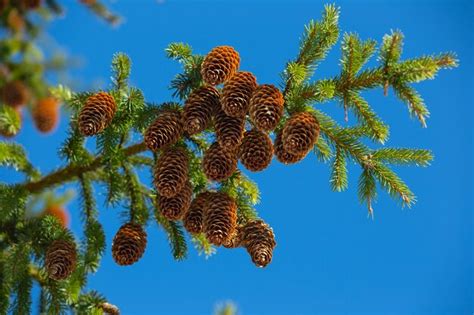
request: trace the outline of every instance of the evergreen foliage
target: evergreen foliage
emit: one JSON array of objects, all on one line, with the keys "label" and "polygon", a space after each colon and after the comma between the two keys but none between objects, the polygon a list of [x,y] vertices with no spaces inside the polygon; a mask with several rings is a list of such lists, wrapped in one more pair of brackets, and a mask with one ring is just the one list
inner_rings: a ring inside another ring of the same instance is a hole
[{"label": "evergreen foliage", "polygon": [[[26,178],[22,183],[0,183],[0,313],[26,314],[30,312],[32,283],[36,282],[41,286],[40,307],[44,314],[60,314],[73,310],[79,314],[101,314],[106,299],[97,292],[86,290],[87,275],[97,271],[106,246],[104,230],[98,219],[99,208],[94,190],[105,189],[107,206],[123,209],[123,222],[133,222],[144,226],[154,219],[169,241],[172,255],[177,260],[185,259],[188,253],[186,233],[181,223],[165,219],[157,208],[157,194],[150,183],[143,183],[140,175],[142,170],[150,172],[161,152],[150,153],[142,142],[135,141],[163,110],[172,108],[182,110],[183,102],[194,89],[203,85],[200,72],[203,56],[194,54],[190,46],[182,43],[172,43],[166,49],[166,56],[182,64],[182,72],[171,81],[172,94],[180,101],[157,104],[146,102],[141,91],[129,85],[131,62],[124,53],[115,54],[112,61],[112,88],[108,91],[115,99],[118,109],[110,126],[95,138],[96,148],[92,149],[78,129],[77,122],[78,113],[93,91],[74,93],[60,85],[51,92],[64,102],[72,113],[67,138],[58,150],[65,163],[62,167],[42,176],[28,159],[23,147],[12,142],[0,142],[0,167],[10,167],[25,174]],[[429,150],[385,147],[389,136],[389,127],[379,117],[362,95],[364,91],[377,88],[387,89],[391,87],[399,99],[408,105],[409,112],[425,126],[429,111],[412,83],[433,79],[439,70],[457,66],[457,61],[453,53],[425,56],[401,61],[403,35],[397,31],[385,36],[380,46],[373,40],[362,40],[355,32],[342,35],[341,71],[339,75],[329,78],[312,79],[316,69],[339,38],[339,9],[333,5],[326,5],[321,21],[311,21],[306,27],[301,40],[299,53],[293,61],[288,62],[282,74],[282,87],[285,103],[284,122],[293,114],[304,111],[311,112],[320,124],[321,134],[313,150],[319,161],[327,163],[331,171],[329,183],[334,191],[342,191],[348,187],[348,163],[356,163],[361,169],[357,194],[372,215],[378,185],[402,205],[411,206],[416,200],[415,195],[391,167],[403,165],[428,166],[433,157]],[[260,218],[255,208],[261,198],[257,185],[241,171],[236,171],[231,177],[219,184],[208,182],[201,168],[203,153],[213,142],[212,127],[198,135],[183,137],[178,144],[188,151],[190,159],[190,178],[195,194],[208,190],[216,190],[226,192],[235,199],[238,206],[238,224],[244,224]],[[83,221],[83,234],[80,242],[52,216],[29,218],[25,215],[27,201],[46,190],[51,190],[68,182],[77,182]],[[78,260],[76,270],[67,280],[55,281],[49,278],[44,266],[45,254],[49,245],[57,239],[78,242]],[[342,105],[348,119],[351,112],[356,119],[354,124],[344,127],[316,106],[324,101]],[[216,251],[203,234],[189,235],[197,250],[208,257]],[[18,123],[11,114],[12,110],[2,106],[0,110],[0,126],[9,130],[18,129]],[[374,54],[378,54],[379,66],[372,68],[363,68]],[[98,5],[90,5],[92,10],[103,12]],[[234,313],[222,310],[221,315]],[[55,1],[47,1],[54,8]],[[283,123],[275,130],[280,132]]]}]

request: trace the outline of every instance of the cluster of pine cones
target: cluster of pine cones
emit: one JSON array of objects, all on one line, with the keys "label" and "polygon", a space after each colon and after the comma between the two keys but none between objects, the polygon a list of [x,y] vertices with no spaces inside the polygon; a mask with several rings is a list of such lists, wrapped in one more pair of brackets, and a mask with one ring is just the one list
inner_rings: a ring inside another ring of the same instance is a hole
[{"label": "cluster of pine cones", "polygon": [[[273,232],[269,225],[261,220],[255,220],[239,225],[237,221],[237,202],[224,191],[204,191],[195,194],[189,176],[189,152],[178,140],[209,130],[215,130],[215,141],[204,154],[202,161],[203,172],[210,182],[221,182],[229,178],[237,169],[238,159],[247,170],[255,172],[264,170],[271,162],[273,155],[284,164],[296,163],[304,158],[316,143],[319,135],[319,123],[311,113],[301,112],[292,114],[283,125],[279,126],[284,113],[284,97],[277,87],[267,84],[258,85],[255,77],[252,73],[238,70],[240,62],[239,54],[230,46],[222,46],[212,49],[203,61],[201,73],[204,84],[189,95],[182,109],[170,109],[161,113],[145,132],[145,144],[151,151],[161,153],[154,168],[153,183],[157,193],[157,207],[163,217],[174,221],[181,220],[187,231],[192,234],[204,233],[210,243],[228,248],[245,247],[256,265],[263,268],[271,262],[274,248],[276,244]],[[98,134],[110,125],[117,110],[117,106],[113,96],[105,92],[100,92],[89,97],[78,116],[78,128],[85,137]],[[112,247],[113,258],[120,265],[130,265],[141,259],[146,247],[148,237],[140,224],[130,222],[122,226],[115,235]],[[274,142],[269,135],[272,130],[276,133]],[[215,88],[222,83],[223,89]],[[253,126],[246,130],[247,125]]]},{"label": "cluster of pine cones", "polygon": [[[33,103],[31,110],[31,115],[36,128],[42,133],[51,133],[57,126],[60,119],[60,104],[56,98],[52,97],[41,97],[36,100],[32,96],[28,87],[21,80],[11,80],[0,86],[0,101],[6,106],[13,108],[21,124],[24,106],[29,103]],[[9,138],[17,135],[10,131],[0,128],[0,135]]]}]

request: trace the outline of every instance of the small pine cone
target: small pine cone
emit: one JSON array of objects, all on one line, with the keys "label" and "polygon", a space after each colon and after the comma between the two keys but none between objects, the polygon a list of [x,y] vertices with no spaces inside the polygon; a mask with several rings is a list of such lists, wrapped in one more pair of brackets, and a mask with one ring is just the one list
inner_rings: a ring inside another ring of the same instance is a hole
[{"label": "small pine cone", "polygon": [[242,140],[245,129],[245,122],[244,118],[239,118],[227,116],[221,109],[215,116],[215,128],[216,136],[217,140],[222,147],[228,150],[233,150],[237,148],[240,144]]},{"label": "small pine cone", "polygon": [[79,113],[78,122],[79,129],[82,135],[87,136],[92,136],[100,133],[109,126],[112,121],[117,109],[116,103],[112,95],[106,92],[100,92],[91,96],[86,100],[85,104]]},{"label": "small pine cone", "polygon": [[211,86],[203,86],[193,91],[188,98],[184,106],[183,115],[184,129],[189,135],[193,135],[203,131],[203,130],[207,128],[211,121],[213,113],[220,107],[219,93],[217,89]]},{"label": "small pine cone", "polygon": [[236,155],[233,151],[229,151],[224,149],[216,142],[214,142],[205,153],[202,161],[202,165],[204,172],[206,176],[209,180],[216,181],[220,182],[230,177],[234,172],[237,168],[237,159]]},{"label": "small pine cone", "polygon": [[211,193],[206,191],[197,195],[192,202],[188,210],[185,214],[183,220],[184,226],[187,231],[192,234],[197,234],[202,232],[203,228],[203,218],[206,204]]},{"label": "small pine cone", "polygon": [[232,248],[236,248],[242,246],[242,240],[243,242],[242,236],[243,236],[241,227],[237,226],[233,233],[232,234],[227,241],[223,243],[223,247],[231,249]]},{"label": "small pine cone", "polygon": [[260,171],[268,167],[271,162],[273,154],[273,144],[270,137],[264,132],[254,129],[245,133],[242,143],[239,149],[239,158],[242,163],[244,167],[251,171],[255,172]]},{"label": "small pine cone", "polygon": [[210,196],[206,206],[204,221],[204,230],[206,234],[206,237],[210,243],[218,246],[227,242],[233,234],[235,230],[237,222],[237,205],[234,199],[222,192],[215,192]]},{"label": "small pine cone", "polygon": [[154,185],[158,192],[162,197],[171,198],[178,194],[185,185],[188,180],[189,174],[189,159],[187,151],[182,148],[169,148],[164,151],[158,159],[154,169],[154,180],[153,178]]},{"label": "small pine cone", "polygon": [[242,230],[242,244],[245,246],[255,265],[259,267],[265,267],[271,262],[273,254],[273,250],[276,245],[275,239],[273,231],[270,226],[261,220],[256,220],[246,224]]},{"label": "small pine cone", "polygon": [[69,241],[60,240],[56,240],[49,246],[46,254],[45,263],[46,268],[49,278],[56,280],[61,280],[65,279],[74,271],[76,266],[77,256],[76,248],[75,244]]},{"label": "small pine cone", "polygon": [[307,154],[312,149],[318,138],[319,134],[319,124],[314,115],[308,112],[300,112],[291,116],[285,124],[282,131],[282,141],[284,149],[288,152],[294,154]]},{"label": "small pine cone", "polygon": [[229,81],[225,83],[221,97],[222,109],[228,116],[244,118],[248,111],[250,99],[254,91],[257,87],[257,82],[255,76],[249,72],[238,72],[233,75]]},{"label": "small pine cone", "polygon": [[155,121],[150,125],[146,131],[145,136],[145,143],[150,150],[155,151],[163,148],[168,145],[176,143],[181,137],[183,132],[183,124],[182,117],[181,113],[177,110],[168,110],[159,115]]},{"label": "small pine cone", "polygon": [[26,26],[26,22],[24,18],[22,13],[16,8],[12,8],[8,13],[6,21],[9,28],[11,30],[16,33],[18,33],[22,31],[25,27]]},{"label": "small pine cone", "polygon": [[269,131],[275,129],[279,122],[283,114],[284,100],[283,96],[279,89],[272,85],[264,84],[257,87],[250,101],[249,111],[251,119],[255,125],[255,127],[263,131]]},{"label": "small pine cone", "polygon": [[20,81],[16,80],[7,83],[2,87],[1,92],[1,98],[4,103],[12,107],[19,107],[25,105],[29,101],[30,95],[29,91],[25,84]]},{"label": "small pine cone", "polygon": [[169,220],[175,221],[180,220],[183,216],[188,210],[190,206],[193,192],[191,183],[188,181],[178,194],[170,198],[159,196],[158,201],[159,208],[163,216]]},{"label": "small pine cone", "polygon": [[143,256],[147,243],[147,234],[139,224],[133,223],[126,223],[120,227],[113,240],[112,248],[112,252],[113,258],[118,265],[129,265],[133,264],[139,260]]},{"label": "small pine cone", "polygon": [[277,160],[284,164],[292,164],[296,163],[300,161],[306,157],[306,153],[300,154],[293,154],[288,152],[284,147],[282,141],[282,133],[278,132],[275,139],[274,144],[274,149]]},{"label": "small pine cone", "polygon": [[59,104],[58,100],[52,97],[48,97],[43,99],[42,99],[37,103],[32,112],[32,115],[35,125],[40,132],[44,133],[48,133],[54,130],[57,126],[59,121],[60,115],[59,108]]},{"label": "small pine cone", "polygon": [[104,302],[100,304],[100,307],[104,313],[104,314],[111,315],[120,315],[120,311],[118,307],[109,303],[105,302]]},{"label": "small pine cone", "polygon": [[36,9],[40,7],[42,1],[40,0],[21,0],[21,4],[24,8],[29,9]]},{"label": "small pine cone", "polygon": [[229,46],[219,46],[214,48],[208,53],[203,62],[201,66],[201,74],[204,81],[205,82],[210,85],[217,85],[225,82],[231,78],[234,73],[238,70],[240,62],[240,58],[238,53],[233,47]]}]

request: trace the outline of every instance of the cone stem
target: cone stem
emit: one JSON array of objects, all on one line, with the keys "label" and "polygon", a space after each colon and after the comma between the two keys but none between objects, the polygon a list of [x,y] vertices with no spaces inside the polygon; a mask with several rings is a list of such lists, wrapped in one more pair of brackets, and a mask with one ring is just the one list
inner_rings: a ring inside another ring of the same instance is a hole
[{"label": "cone stem", "polygon": [[[104,156],[98,156],[93,160],[89,163],[85,165],[69,165],[63,168],[53,172],[43,177],[39,181],[27,182],[19,185],[26,190],[31,193],[37,193],[42,191],[45,189],[58,184],[70,181],[81,174],[93,171],[102,167],[105,161]],[[126,156],[131,156],[142,152],[147,149],[144,143],[139,143],[130,146],[123,149],[123,154]]]}]

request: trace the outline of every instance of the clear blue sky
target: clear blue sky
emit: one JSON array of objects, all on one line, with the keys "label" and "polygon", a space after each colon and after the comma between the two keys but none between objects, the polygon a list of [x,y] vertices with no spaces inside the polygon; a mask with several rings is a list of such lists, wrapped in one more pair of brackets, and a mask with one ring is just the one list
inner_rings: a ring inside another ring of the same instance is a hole
[{"label": "clear blue sky", "polygon": [[[244,315],[377,314],[472,314],[472,254],[473,96],[473,5],[471,1],[336,1],[341,7],[341,27],[343,31],[357,31],[362,38],[380,39],[392,29],[401,29],[406,37],[403,57],[447,51],[456,51],[461,62],[459,69],[441,72],[438,79],[417,85],[432,113],[427,129],[421,129],[417,121],[409,119],[406,107],[392,96],[384,98],[380,90],[366,94],[368,100],[391,127],[390,145],[431,148],[437,158],[430,168],[400,168],[399,172],[418,196],[419,202],[411,209],[401,209],[382,192],[375,206],[375,220],[367,219],[365,207],[358,203],[356,192],[358,167],[351,167],[350,189],[343,193],[333,193],[328,186],[329,170],[312,156],[300,164],[286,167],[275,161],[266,172],[250,175],[259,183],[263,198],[258,208],[262,217],[273,226],[278,242],[272,264],[266,269],[255,268],[244,250],[219,250],[218,254],[206,260],[191,249],[187,261],[175,262],[170,255],[165,235],[153,224],[148,228],[149,242],[145,256],[139,263],[127,268],[116,266],[110,255],[111,240],[120,223],[117,210],[100,208],[100,217],[106,228],[108,247],[99,272],[90,278],[90,287],[100,291],[126,314],[210,314],[216,301],[234,300]],[[169,42],[182,41],[191,44],[197,53],[205,53],[213,46],[225,44],[234,46],[241,54],[241,68],[255,73],[260,83],[279,83],[279,75],[286,61],[295,56],[304,24],[320,15],[324,1],[182,1],[122,0],[111,3],[111,8],[124,16],[126,22],[115,30],[93,17],[73,0],[65,2],[68,9],[67,18],[54,21],[50,29],[54,38],[71,53],[85,60],[84,66],[72,73],[89,85],[100,77],[107,86],[112,53],[123,50],[133,59],[132,83],[143,89],[147,100],[157,102],[170,100],[169,81],[178,70],[177,64],[165,58],[163,51]],[[46,171],[59,163],[55,153],[67,126],[63,123],[60,130],[51,137],[40,136],[28,125],[18,139],[31,149],[30,157]],[[338,72],[339,44],[317,71],[316,78],[334,75]],[[80,236],[79,206],[74,202],[69,206],[73,216],[73,230]],[[333,103],[319,105],[340,120],[344,113]]]}]

